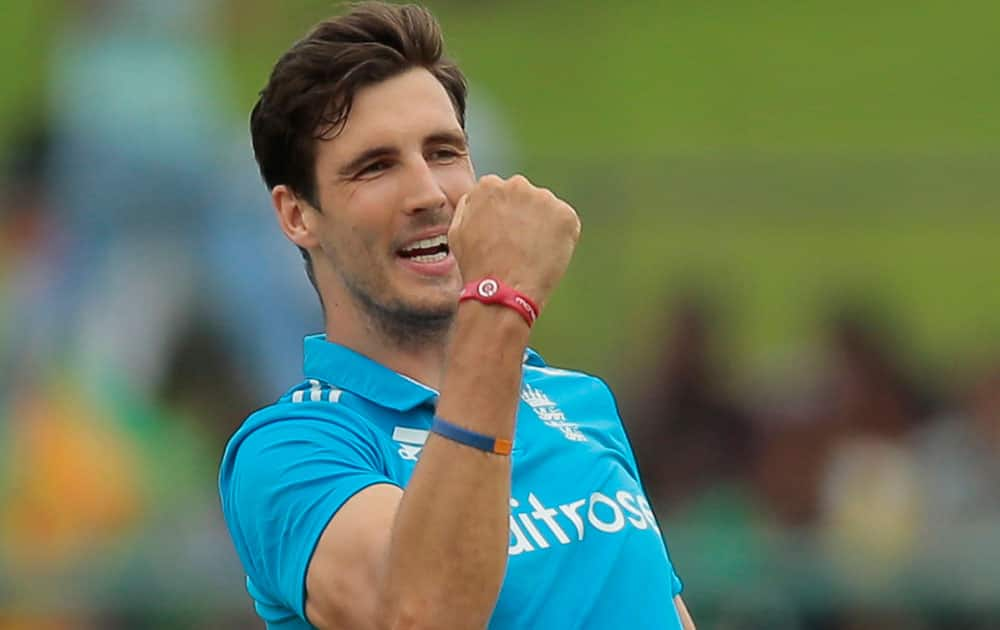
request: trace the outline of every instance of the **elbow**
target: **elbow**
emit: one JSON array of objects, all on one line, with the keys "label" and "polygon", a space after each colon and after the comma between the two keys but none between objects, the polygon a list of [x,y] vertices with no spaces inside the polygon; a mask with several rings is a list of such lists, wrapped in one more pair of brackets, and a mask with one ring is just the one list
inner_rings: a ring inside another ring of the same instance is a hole
[{"label": "elbow", "polygon": [[428,604],[424,602],[402,603],[392,608],[389,613],[381,616],[379,630],[481,630],[486,627],[486,619],[481,623],[458,619],[454,611],[445,610]]},{"label": "elbow", "polygon": [[397,606],[389,614],[383,615],[378,630],[433,630],[446,627],[438,622],[435,616],[428,609],[417,606]]},{"label": "elbow", "polygon": [[428,630],[432,627],[425,615],[418,614],[414,612],[405,612],[399,611],[398,613],[390,616],[384,622],[380,630]]},{"label": "elbow", "polygon": [[378,626],[380,630],[431,630],[434,626],[426,613],[421,613],[414,611],[405,611],[399,610],[392,614],[383,615]]}]

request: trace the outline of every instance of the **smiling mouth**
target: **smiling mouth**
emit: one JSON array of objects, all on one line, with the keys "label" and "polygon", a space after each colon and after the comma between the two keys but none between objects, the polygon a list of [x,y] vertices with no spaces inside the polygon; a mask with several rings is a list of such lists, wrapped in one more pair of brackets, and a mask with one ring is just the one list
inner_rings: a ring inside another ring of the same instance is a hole
[{"label": "smiling mouth", "polygon": [[444,261],[448,256],[450,252],[447,240],[447,235],[441,235],[421,240],[411,244],[397,252],[398,255],[408,260],[418,263],[435,263]]}]

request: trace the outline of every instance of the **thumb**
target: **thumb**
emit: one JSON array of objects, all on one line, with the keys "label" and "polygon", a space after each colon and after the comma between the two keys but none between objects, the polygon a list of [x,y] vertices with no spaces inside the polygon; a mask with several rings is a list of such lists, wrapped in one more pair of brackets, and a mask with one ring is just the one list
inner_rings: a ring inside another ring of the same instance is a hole
[{"label": "thumb", "polygon": [[449,241],[452,235],[458,230],[459,230],[465,214],[466,208],[468,204],[468,194],[463,194],[456,205],[456,207],[449,230]]}]

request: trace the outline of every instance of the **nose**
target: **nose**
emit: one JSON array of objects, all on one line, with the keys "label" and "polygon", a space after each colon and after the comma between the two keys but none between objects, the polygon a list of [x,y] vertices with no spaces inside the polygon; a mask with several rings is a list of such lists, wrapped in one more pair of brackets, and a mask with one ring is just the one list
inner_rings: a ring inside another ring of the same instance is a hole
[{"label": "nose", "polygon": [[406,188],[404,199],[404,209],[409,214],[415,214],[427,211],[434,211],[439,210],[447,205],[447,197],[435,172],[427,160],[421,157],[414,160],[408,171],[405,184]]}]

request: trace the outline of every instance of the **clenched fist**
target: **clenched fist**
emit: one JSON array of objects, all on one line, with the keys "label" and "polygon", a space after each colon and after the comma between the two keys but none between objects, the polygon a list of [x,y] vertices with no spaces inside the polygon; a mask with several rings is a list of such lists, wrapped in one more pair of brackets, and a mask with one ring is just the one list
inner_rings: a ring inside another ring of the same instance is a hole
[{"label": "clenched fist", "polygon": [[536,187],[521,175],[505,180],[492,174],[481,178],[473,188],[458,204],[448,235],[449,248],[455,257],[464,281],[468,282],[490,275],[522,292],[542,306],[565,272],[580,234],[580,221],[574,209],[547,189]]}]

